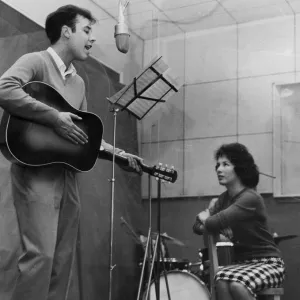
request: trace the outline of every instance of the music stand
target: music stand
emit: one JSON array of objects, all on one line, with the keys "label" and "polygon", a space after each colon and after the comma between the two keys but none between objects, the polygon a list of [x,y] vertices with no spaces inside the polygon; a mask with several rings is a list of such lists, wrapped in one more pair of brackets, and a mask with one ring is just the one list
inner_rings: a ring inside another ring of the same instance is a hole
[{"label": "music stand", "polygon": [[[113,263],[113,243],[114,197],[115,175],[114,164],[115,166],[115,156],[116,124],[117,112],[127,110],[139,120],[143,119],[158,103],[163,103],[174,94],[178,91],[182,84],[171,74],[169,66],[163,61],[162,56],[159,57],[154,59],[138,76],[134,77],[133,81],[111,97],[107,99],[113,106],[112,110],[114,118],[113,133],[113,151],[111,188],[110,241],[109,266],[110,270],[109,279],[109,300],[111,300],[112,294],[112,272],[115,266]],[[154,258],[157,251],[157,265],[156,269],[158,273],[161,251],[160,246],[160,201],[161,181],[163,178],[162,174],[158,181],[158,216],[157,220],[158,234],[156,240],[155,250],[152,257]],[[146,248],[148,252],[149,241],[151,240],[151,227],[149,227],[148,239]],[[156,283],[157,300],[159,300],[159,277]],[[153,265],[152,261],[149,283],[152,275]],[[141,278],[143,274],[145,259],[144,260]],[[138,299],[140,292],[140,286],[139,288]],[[147,254],[145,250],[145,257]],[[149,285],[147,289],[149,292]]]}]

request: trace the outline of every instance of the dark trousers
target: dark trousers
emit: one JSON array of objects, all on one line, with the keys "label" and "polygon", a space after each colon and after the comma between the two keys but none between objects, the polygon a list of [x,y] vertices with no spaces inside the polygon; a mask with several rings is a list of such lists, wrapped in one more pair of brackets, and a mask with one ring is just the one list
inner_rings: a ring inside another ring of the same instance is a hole
[{"label": "dark trousers", "polygon": [[[17,225],[15,225],[12,217],[10,226],[14,231],[18,228],[20,242],[18,251],[19,255],[17,259],[13,259],[8,255],[1,256],[1,263],[10,273],[0,277],[0,300],[66,300],[70,284],[75,253],[79,221],[80,205],[76,174],[59,167],[31,168],[12,165],[10,174],[11,186],[9,195],[13,202],[16,214]],[[12,246],[12,235],[6,235],[2,233],[1,238],[5,240],[2,244],[7,244],[6,249],[17,246],[15,238]],[[10,286],[4,290],[5,280]],[[6,220],[5,225],[10,225]],[[2,243],[0,240],[0,250]]]}]

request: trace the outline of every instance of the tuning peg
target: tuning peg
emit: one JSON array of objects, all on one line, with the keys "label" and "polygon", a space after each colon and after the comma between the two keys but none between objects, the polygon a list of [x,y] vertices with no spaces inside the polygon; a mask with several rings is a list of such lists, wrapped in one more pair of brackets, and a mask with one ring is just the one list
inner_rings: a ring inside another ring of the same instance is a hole
[{"label": "tuning peg", "polygon": [[158,163],[155,167],[155,169],[160,170],[162,169],[162,163]]},{"label": "tuning peg", "polygon": [[176,168],[172,165],[171,168],[173,170]]}]

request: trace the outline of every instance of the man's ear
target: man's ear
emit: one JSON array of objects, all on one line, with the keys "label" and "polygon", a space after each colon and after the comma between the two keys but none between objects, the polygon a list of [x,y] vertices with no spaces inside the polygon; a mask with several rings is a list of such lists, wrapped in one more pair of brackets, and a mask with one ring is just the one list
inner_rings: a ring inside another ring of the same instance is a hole
[{"label": "man's ear", "polygon": [[71,28],[67,27],[69,26],[64,25],[62,28],[61,32],[61,36],[66,38],[68,39],[70,38]]}]

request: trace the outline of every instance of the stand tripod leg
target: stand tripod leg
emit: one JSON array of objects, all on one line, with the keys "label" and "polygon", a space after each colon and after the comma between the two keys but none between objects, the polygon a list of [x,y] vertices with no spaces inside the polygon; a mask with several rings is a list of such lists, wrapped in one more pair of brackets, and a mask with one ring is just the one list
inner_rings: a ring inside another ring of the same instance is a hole
[{"label": "stand tripod leg", "polygon": [[[144,257],[143,259],[142,270],[141,272],[139,285],[137,299],[138,300],[140,299],[141,292],[143,280],[144,277],[145,267],[147,261],[147,257],[150,249],[149,247],[149,243],[151,239],[151,228],[149,228],[147,240],[145,251]],[[150,277],[151,279],[151,276]]]},{"label": "stand tripod leg", "polygon": [[[163,273],[165,281],[167,291],[168,299],[169,300],[171,300],[171,298],[169,286],[167,276],[167,272],[165,267],[165,263],[163,259],[162,258]],[[159,246],[161,253],[162,253],[161,245],[162,247],[161,243]],[[159,299],[160,299],[160,295],[159,297],[156,298]]]},{"label": "stand tripod leg", "polygon": [[[148,300],[150,287],[152,274],[153,274],[154,267],[155,261],[157,264],[157,262],[156,258],[160,255],[157,254],[162,251],[161,247],[161,243],[160,246],[158,243],[160,234],[158,234],[155,241],[155,245],[154,252],[152,258],[150,273],[148,280],[146,294],[145,300]],[[155,284],[156,294],[156,300],[160,300],[160,270],[157,271],[158,268],[156,268],[156,272],[154,280]],[[165,267],[164,261],[162,260],[164,278],[165,278],[166,287],[168,296],[168,300],[171,300],[171,298],[168,281],[167,277],[167,273]],[[149,300],[153,300],[155,299],[151,299]]]},{"label": "stand tripod leg", "polygon": [[152,260],[150,269],[149,276],[147,284],[146,294],[145,299],[147,300],[149,295],[150,286],[151,282],[151,279],[153,272],[155,260],[155,254],[157,253],[158,241],[158,235],[156,238],[154,252],[152,256]]},{"label": "stand tripod leg", "polygon": [[[161,181],[159,178],[157,181],[157,222],[158,238],[159,248],[157,260],[157,270],[159,270],[159,263],[162,251],[161,244],[162,244],[161,241]],[[164,260],[162,258],[163,266],[163,272],[164,274],[167,291],[168,296],[168,300],[172,300],[171,299],[169,288],[168,281],[165,268]],[[158,300],[160,300],[160,283],[158,279],[157,290],[158,288],[157,299]]]},{"label": "stand tripod leg", "polygon": [[[149,252],[152,251],[152,262],[151,259],[151,255],[150,253],[149,265],[151,263],[148,280],[146,287],[146,292],[145,296],[142,300],[148,300],[149,298],[149,294],[152,276],[154,269],[154,265],[156,261],[155,275],[154,277],[156,296],[156,300],[160,300],[160,276],[161,272],[160,267],[160,260],[162,252],[162,247],[160,229],[161,207],[160,208],[161,185],[161,180],[158,180],[158,194],[157,200],[158,206],[157,225],[158,233],[156,237],[155,242],[154,250],[153,252],[151,233],[151,225],[149,228],[147,243],[145,252],[144,257],[142,271],[140,279],[139,288],[138,293],[137,300],[140,300],[141,288],[144,275],[144,270],[146,262],[147,255],[149,255]],[[165,268],[165,264],[163,258],[162,260],[163,272],[167,290],[168,300],[171,300],[170,290],[169,287],[166,269]],[[151,246],[149,247],[149,242]],[[150,218],[151,220],[151,213]],[[151,212],[151,206],[150,209]],[[151,300],[155,299],[150,299]]]},{"label": "stand tripod leg", "polygon": [[157,251],[153,257],[154,257],[154,261],[156,256],[156,271],[154,281],[155,281],[156,299],[159,300],[160,298],[160,265],[161,249],[160,245],[161,243],[160,232],[158,232],[157,241],[158,247],[156,247]]},{"label": "stand tripod leg", "polygon": [[[162,271],[164,275],[167,291],[168,296],[168,300],[171,300],[171,297],[169,285],[167,274],[165,263],[164,259],[162,259]],[[160,275],[158,272],[158,280],[156,290],[156,299],[159,300],[160,298],[160,289],[161,291],[160,282]],[[158,248],[158,252],[159,250],[160,254],[162,253],[161,243],[159,243]],[[157,256],[161,257],[161,255],[160,255]],[[159,239],[160,241],[160,238]]]}]

